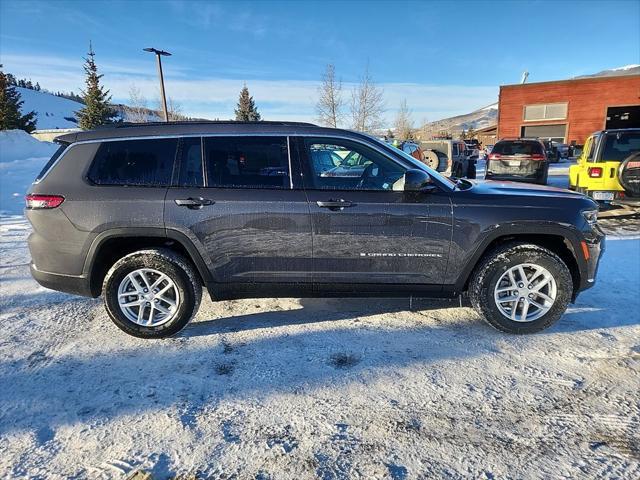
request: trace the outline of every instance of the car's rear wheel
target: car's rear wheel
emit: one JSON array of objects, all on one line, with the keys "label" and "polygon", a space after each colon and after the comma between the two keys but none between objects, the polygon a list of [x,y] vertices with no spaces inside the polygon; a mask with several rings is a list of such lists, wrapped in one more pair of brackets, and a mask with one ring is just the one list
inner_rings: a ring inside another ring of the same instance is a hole
[{"label": "car's rear wheel", "polygon": [[131,335],[142,338],[161,338],[173,335],[182,329],[196,313],[201,299],[202,289],[197,274],[189,261],[171,250],[165,249],[150,249],[135,252],[125,256],[116,262],[106,275],[103,286],[104,301],[109,316],[120,329]]},{"label": "car's rear wheel", "polygon": [[485,257],[473,274],[469,287],[469,294],[472,305],[486,320],[489,324],[502,331],[519,334],[532,333],[545,329],[557,321],[565,311],[571,298],[573,287],[571,273],[562,259],[549,250],[536,245],[511,243],[501,246]]}]

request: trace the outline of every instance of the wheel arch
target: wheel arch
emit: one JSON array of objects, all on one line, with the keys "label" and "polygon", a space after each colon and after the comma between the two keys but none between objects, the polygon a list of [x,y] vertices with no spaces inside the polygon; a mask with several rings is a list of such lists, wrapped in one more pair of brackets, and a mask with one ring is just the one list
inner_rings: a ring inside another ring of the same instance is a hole
[{"label": "wheel arch", "polygon": [[560,233],[534,233],[515,232],[496,235],[486,240],[467,264],[456,283],[456,290],[461,291],[467,291],[473,274],[483,260],[498,248],[507,243],[533,244],[547,249],[559,256],[567,266],[571,274],[573,286],[572,301],[576,298],[580,288],[583,273],[576,250],[574,243],[569,237]]},{"label": "wheel arch", "polygon": [[211,274],[198,249],[188,237],[179,232],[162,228],[140,228],[136,229],[125,228],[108,230],[99,234],[92,243],[87,254],[84,267],[84,272],[89,280],[89,285],[92,296],[96,297],[100,295],[104,278],[110,267],[119,259],[128,254],[141,249],[159,247],[168,248],[180,254],[193,264],[203,285],[207,285],[211,280]]}]

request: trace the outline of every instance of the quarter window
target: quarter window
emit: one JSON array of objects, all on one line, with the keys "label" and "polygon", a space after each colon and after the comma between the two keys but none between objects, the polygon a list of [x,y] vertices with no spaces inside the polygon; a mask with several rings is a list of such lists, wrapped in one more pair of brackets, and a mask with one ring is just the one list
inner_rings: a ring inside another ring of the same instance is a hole
[{"label": "quarter window", "polygon": [[171,182],[177,143],[177,139],[155,139],[151,140],[128,140],[103,142],[98,149],[87,177],[94,183],[100,185],[164,186],[168,186]]},{"label": "quarter window", "polygon": [[309,166],[311,171],[309,188],[328,190],[403,190],[404,168],[389,158],[374,150],[358,143],[345,140],[323,139],[305,139],[305,143]]},{"label": "quarter window", "polygon": [[204,140],[207,171],[208,177],[208,186],[215,187],[246,188],[260,188],[279,189],[290,188],[289,166],[287,142],[286,137],[265,136],[259,137],[246,137],[209,137]]}]

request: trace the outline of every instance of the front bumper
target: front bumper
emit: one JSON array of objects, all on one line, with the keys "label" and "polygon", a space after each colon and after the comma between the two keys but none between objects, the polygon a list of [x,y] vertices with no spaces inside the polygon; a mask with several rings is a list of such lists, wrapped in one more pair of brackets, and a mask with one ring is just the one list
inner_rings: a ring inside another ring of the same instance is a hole
[{"label": "front bumper", "polygon": [[581,275],[581,280],[580,285],[576,292],[576,297],[578,292],[591,288],[595,283],[600,260],[605,250],[605,234],[596,224],[592,230],[581,242],[581,250],[578,254],[582,256]]}]

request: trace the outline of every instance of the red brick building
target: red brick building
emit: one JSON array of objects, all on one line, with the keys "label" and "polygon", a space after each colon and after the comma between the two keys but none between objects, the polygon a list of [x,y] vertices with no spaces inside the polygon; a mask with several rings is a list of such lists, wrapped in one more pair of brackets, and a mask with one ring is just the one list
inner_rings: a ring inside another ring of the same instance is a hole
[{"label": "red brick building", "polygon": [[498,138],[525,136],[530,137],[551,138],[561,142],[583,144],[588,135],[598,130],[610,128],[640,128],[640,75],[602,77],[500,86],[498,128]]}]

